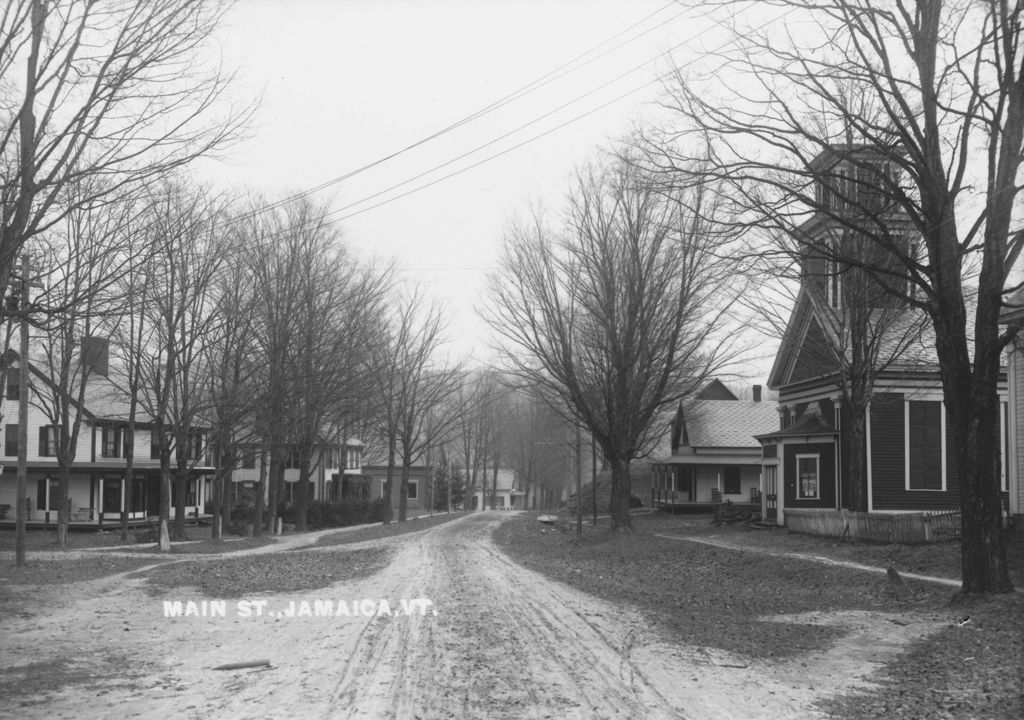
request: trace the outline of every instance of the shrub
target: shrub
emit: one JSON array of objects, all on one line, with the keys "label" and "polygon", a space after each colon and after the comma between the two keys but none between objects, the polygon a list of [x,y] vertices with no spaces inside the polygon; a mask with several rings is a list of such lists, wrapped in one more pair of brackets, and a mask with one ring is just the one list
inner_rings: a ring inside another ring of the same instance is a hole
[{"label": "shrub", "polygon": [[229,514],[228,532],[235,535],[243,536],[247,536],[247,526],[253,526],[255,517],[255,505],[248,503],[240,503],[231,507]]}]

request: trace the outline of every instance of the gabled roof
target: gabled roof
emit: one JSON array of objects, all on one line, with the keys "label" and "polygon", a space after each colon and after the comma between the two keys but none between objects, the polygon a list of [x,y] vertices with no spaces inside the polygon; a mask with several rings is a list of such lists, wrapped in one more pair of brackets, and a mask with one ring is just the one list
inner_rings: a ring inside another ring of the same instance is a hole
[{"label": "gabled roof", "polygon": [[[800,290],[769,375],[767,386],[774,389],[815,376],[826,377],[838,370],[838,359],[830,360],[826,356],[842,346],[838,339],[841,331],[834,313],[828,310],[820,293],[810,290],[806,285]],[[906,315],[892,323],[880,340],[879,357],[888,369],[906,372],[934,372],[938,367],[933,324],[925,319],[922,324],[920,311],[909,309]],[[819,367],[817,376],[812,368],[815,364]]]},{"label": "gabled roof", "polygon": [[732,400],[699,400],[684,412],[683,429],[680,446],[691,448],[748,448],[759,446],[754,437],[778,426],[778,412],[774,403]]},{"label": "gabled roof", "polygon": [[[130,399],[127,391],[106,375],[94,372],[89,374],[85,387],[81,409],[85,421],[91,423],[128,423],[130,411]],[[56,387],[46,372],[35,363],[29,362],[29,370],[37,382],[41,383],[52,389]],[[136,422],[141,428],[152,424],[153,418],[145,409],[144,404],[138,403],[136,410]],[[18,356],[15,351],[9,349],[8,357],[17,362]],[[77,405],[77,390],[72,393],[72,401]],[[205,428],[203,424],[193,423],[192,427],[196,429]]]},{"label": "gabled roof", "polygon": [[713,379],[696,395],[697,399],[702,400],[726,400],[735,401],[739,398],[718,379]]}]

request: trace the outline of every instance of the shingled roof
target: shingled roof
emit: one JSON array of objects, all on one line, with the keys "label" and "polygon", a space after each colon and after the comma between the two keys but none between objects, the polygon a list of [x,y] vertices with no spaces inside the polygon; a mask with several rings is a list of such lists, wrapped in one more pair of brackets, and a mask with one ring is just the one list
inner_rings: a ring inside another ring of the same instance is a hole
[{"label": "shingled roof", "polygon": [[683,429],[680,445],[692,448],[739,448],[760,447],[754,436],[770,432],[779,426],[778,412],[775,403],[734,400],[702,400],[696,402],[684,412]]}]

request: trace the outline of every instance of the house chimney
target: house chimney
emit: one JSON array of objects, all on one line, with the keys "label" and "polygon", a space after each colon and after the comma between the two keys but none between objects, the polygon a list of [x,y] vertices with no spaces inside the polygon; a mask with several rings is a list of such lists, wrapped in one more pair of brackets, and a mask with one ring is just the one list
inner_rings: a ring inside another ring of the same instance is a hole
[{"label": "house chimney", "polygon": [[753,385],[753,398],[754,402],[761,402],[762,398],[762,385]]},{"label": "house chimney", "polygon": [[83,360],[90,373],[106,377],[108,374],[109,340],[105,338],[90,336],[84,336],[81,342]]}]

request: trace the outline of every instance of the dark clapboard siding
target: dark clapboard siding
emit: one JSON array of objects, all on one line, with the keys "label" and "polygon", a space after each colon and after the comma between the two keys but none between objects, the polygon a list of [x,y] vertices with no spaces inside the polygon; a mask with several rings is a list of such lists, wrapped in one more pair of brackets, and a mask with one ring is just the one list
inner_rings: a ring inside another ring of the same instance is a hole
[{"label": "dark clapboard siding", "polygon": [[[874,511],[947,509],[959,507],[958,490],[955,480],[955,474],[947,470],[947,491],[906,491],[905,486],[905,436],[904,399],[901,393],[881,393],[874,396],[871,409],[872,497]],[[947,468],[952,464],[952,450],[947,432]]]}]

